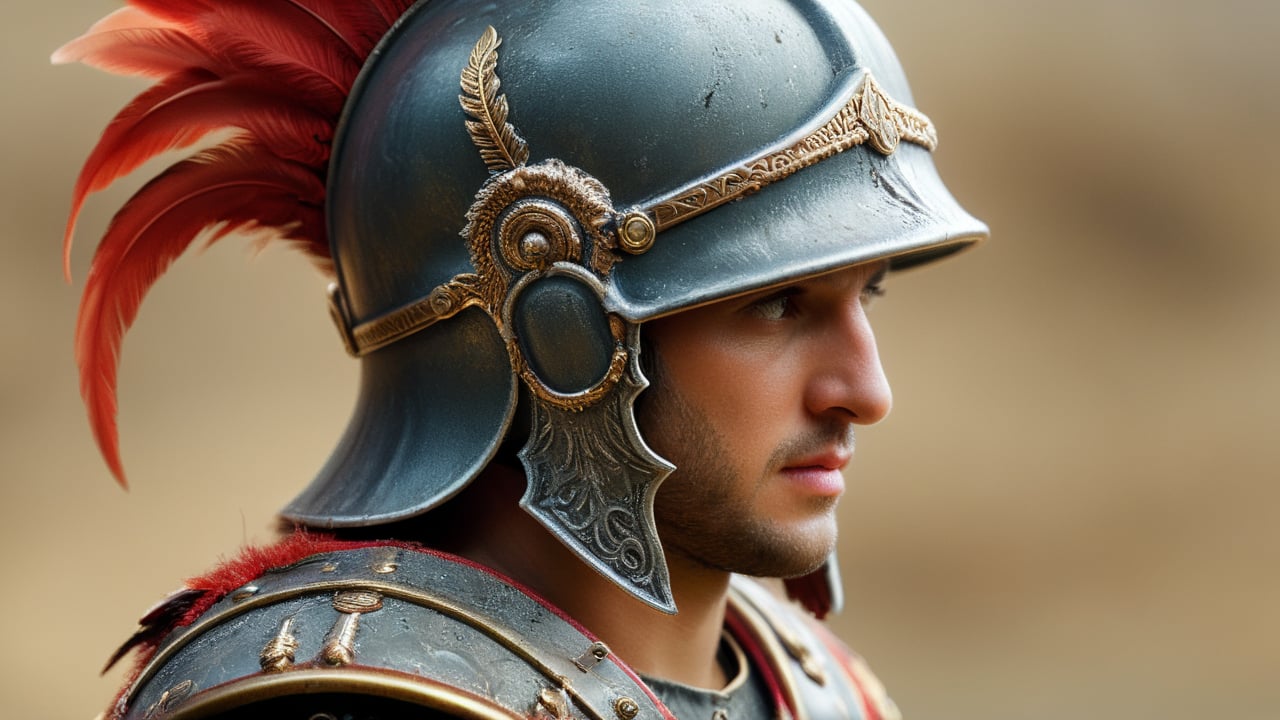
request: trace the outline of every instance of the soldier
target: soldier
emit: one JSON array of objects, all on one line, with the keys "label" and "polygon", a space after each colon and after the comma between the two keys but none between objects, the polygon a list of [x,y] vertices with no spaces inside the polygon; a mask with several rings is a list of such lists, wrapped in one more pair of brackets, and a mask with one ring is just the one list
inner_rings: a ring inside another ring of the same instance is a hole
[{"label": "soldier", "polygon": [[487,718],[889,718],[897,713],[861,662],[804,612],[743,575],[785,579],[786,591],[818,619],[839,603],[834,513],[853,448],[853,427],[879,421],[892,403],[864,307],[888,274],[951,254],[985,237],[987,229],[958,206],[934,172],[935,127],[914,104],[896,57],[870,18],[849,0],[671,0],[665,3],[276,0],[132,0],[53,56],[157,80],[110,124],[77,181],[67,243],[84,198],[161,151],[204,144],[143,187],[117,214],[97,249],[78,318],[77,349],[89,418],[110,468],[123,480],[114,420],[118,346],[148,287],[195,238],[247,232],[295,242],[331,275],[330,307],[346,349],[362,363],[361,395],[348,429],[319,475],[281,514],[293,528],[280,544],[250,551],[158,605],[119,654],[137,648],[138,668],[109,712],[110,717]]}]

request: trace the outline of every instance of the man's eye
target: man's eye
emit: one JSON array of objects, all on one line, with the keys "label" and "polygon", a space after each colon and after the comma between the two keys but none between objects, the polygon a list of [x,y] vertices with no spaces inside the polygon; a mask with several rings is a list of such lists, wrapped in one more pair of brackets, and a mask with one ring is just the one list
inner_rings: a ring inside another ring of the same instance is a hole
[{"label": "man's eye", "polygon": [[779,295],[756,302],[751,307],[752,314],[761,319],[768,320],[780,320],[787,316],[790,306],[791,298],[787,295]]},{"label": "man's eye", "polygon": [[861,293],[861,301],[864,307],[869,305],[877,298],[882,297],[886,294],[886,290],[879,283],[870,283],[864,287]]}]

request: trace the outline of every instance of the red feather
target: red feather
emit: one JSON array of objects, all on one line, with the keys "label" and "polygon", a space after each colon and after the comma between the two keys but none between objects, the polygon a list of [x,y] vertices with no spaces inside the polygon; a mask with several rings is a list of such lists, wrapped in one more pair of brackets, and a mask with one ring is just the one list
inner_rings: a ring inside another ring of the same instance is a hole
[{"label": "red feather", "polygon": [[188,87],[200,75],[180,76],[172,86],[185,88],[175,93],[160,91],[163,100],[152,106],[147,93],[117,117],[108,128],[86,163],[77,182],[64,245],[64,262],[69,263],[71,235],[80,209],[87,194],[102,189],[161,152],[192,145],[210,132],[226,128],[243,129],[279,157],[321,167],[328,157],[333,124],[317,113],[288,100],[253,78],[200,82]]},{"label": "red feather", "polygon": [[182,30],[133,8],[123,8],[92,27],[83,35],[67,43],[52,54],[51,61],[55,64],[80,62],[86,65],[117,74],[160,78],[192,68],[216,69],[218,64],[203,47],[193,40]]},{"label": "red feather", "polygon": [[351,41],[344,38],[324,19],[292,0],[223,0],[214,4],[195,0],[133,0],[134,4],[161,18],[182,26],[193,38],[214,47],[227,40],[248,47],[256,46],[268,56],[279,55],[316,70],[333,79],[338,85],[348,90],[368,53],[357,53]]},{"label": "red feather", "polygon": [[118,446],[116,385],[120,346],[147,292],[169,265],[203,234],[211,243],[233,232],[250,232],[261,238],[293,241],[322,265],[329,262],[323,210],[329,146],[351,86],[373,47],[414,0],[130,0],[130,6],[111,14],[54,53],[53,62],[80,62],[112,72],[155,78],[159,81],[128,104],[111,122],[85,164],[75,185],[64,241],[64,268],[69,276],[71,241],[84,200],[162,152],[190,147],[217,131],[235,130],[233,138],[179,162],[140,189],[117,213],[97,248],[81,303],[75,338],[82,393],[96,440],[109,467],[123,486],[125,479]]},{"label": "red feather", "polygon": [[210,243],[236,231],[273,230],[283,237],[313,240],[321,235],[323,183],[309,168],[279,159],[258,147],[241,149],[223,146],[199,154],[176,165],[146,185],[117,213],[96,252],[82,299],[76,334],[76,356],[80,366],[81,388],[96,439],[113,474],[125,484],[115,424],[117,363],[122,336],[135,318],[142,299],[159,276],[208,227]]}]

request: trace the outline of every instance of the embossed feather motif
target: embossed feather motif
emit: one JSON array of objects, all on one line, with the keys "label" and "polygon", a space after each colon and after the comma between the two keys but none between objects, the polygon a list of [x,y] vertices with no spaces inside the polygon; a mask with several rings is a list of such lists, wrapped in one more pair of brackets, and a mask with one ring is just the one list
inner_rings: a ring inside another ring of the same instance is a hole
[{"label": "embossed feather motif", "polygon": [[496,71],[498,57],[497,48],[502,42],[491,25],[485,31],[472,50],[468,64],[461,74],[461,86],[463,94],[458,97],[464,110],[475,119],[466,122],[466,126],[486,165],[492,173],[499,173],[524,165],[530,155],[526,143],[507,120],[509,110],[506,96],[498,94],[501,84]]}]

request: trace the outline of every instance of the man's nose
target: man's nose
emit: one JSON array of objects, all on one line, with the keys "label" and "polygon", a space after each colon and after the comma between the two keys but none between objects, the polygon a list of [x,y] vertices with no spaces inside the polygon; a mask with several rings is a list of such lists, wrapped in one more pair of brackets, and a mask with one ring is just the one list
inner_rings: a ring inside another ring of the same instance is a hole
[{"label": "man's nose", "polygon": [[892,393],[881,363],[872,327],[860,301],[843,311],[831,315],[818,352],[806,399],[810,412],[820,416],[834,416],[854,424],[871,425],[885,418],[892,408]]}]

